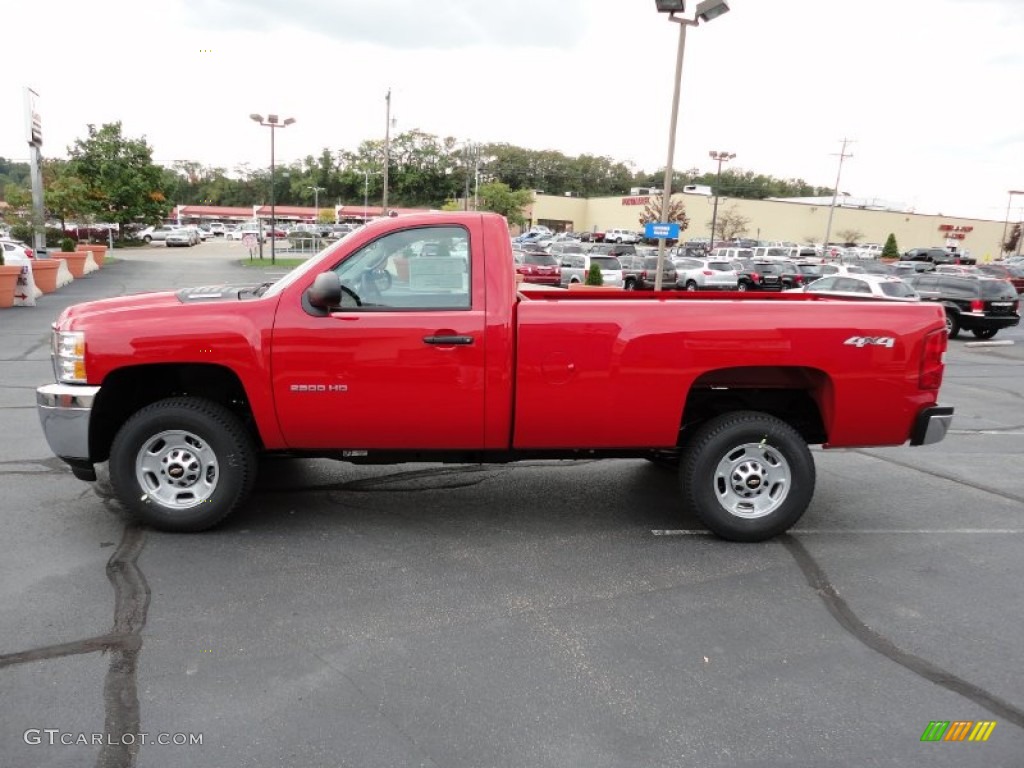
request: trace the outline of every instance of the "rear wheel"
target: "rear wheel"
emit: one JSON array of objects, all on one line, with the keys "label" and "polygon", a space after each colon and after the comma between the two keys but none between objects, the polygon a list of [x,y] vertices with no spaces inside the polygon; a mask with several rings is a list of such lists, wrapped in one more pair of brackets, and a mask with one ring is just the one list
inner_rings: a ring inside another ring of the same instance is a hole
[{"label": "rear wheel", "polygon": [[115,436],[111,449],[109,467],[111,482],[120,502],[144,523],[161,530],[176,532],[202,531],[222,521],[251,491],[256,472],[256,456],[253,440],[237,415],[219,404],[198,398],[179,397],[162,400],[145,407],[128,419]]},{"label": "rear wheel", "polygon": [[960,332],[960,323],[957,317],[954,313],[947,311],[945,320],[947,333],[950,339],[957,338]]},{"label": "rear wheel", "polygon": [[739,282],[737,286],[737,290],[741,292],[744,292],[748,290],[748,286],[746,282],[742,281],[740,282]]},{"label": "rear wheel", "polygon": [[680,471],[683,496],[687,505],[712,532],[728,540],[751,542],[765,540],[786,531],[800,519],[812,499],[815,482],[815,466],[810,452],[802,436],[787,423],[771,415],[753,411],[738,411],[713,418],[700,427],[683,450]]},{"label": "rear wheel", "polygon": [[694,292],[698,290],[697,282],[691,280],[686,282],[685,289],[688,291]]},{"label": "rear wheel", "polygon": [[998,329],[975,329],[971,331],[975,337],[981,339],[989,339],[993,338],[996,334]]}]

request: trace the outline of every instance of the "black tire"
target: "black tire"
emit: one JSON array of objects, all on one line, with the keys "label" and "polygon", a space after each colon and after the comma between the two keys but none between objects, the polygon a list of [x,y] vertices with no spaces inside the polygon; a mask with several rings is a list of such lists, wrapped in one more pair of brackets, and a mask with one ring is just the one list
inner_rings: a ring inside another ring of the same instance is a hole
[{"label": "black tire", "polygon": [[159,401],[138,410],[118,431],[112,444],[109,465],[111,483],[119,501],[142,522],[160,530],[175,532],[195,532],[207,529],[219,523],[248,496],[255,481],[257,461],[253,439],[236,414],[216,403],[198,398],[177,397]]},{"label": "black tire", "polygon": [[955,313],[948,311],[946,313],[946,328],[949,339],[954,339],[958,337],[960,332],[960,323],[958,318]]},{"label": "black tire", "polygon": [[973,329],[972,332],[975,337],[979,339],[990,339],[994,337],[999,329],[993,329],[989,328],[987,329]]},{"label": "black tire", "polygon": [[143,241],[148,244],[152,242],[152,237],[149,235],[147,235],[143,237]]},{"label": "black tire", "polygon": [[739,411],[712,418],[699,428],[684,448],[680,465],[680,479],[685,503],[712,532],[726,540],[748,542],[763,541],[786,531],[800,519],[813,497],[816,473],[813,459],[805,441],[796,430],[782,420],[764,413],[752,411]]},{"label": "black tire", "polygon": [[737,291],[744,292],[748,291],[748,284],[744,281],[740,281],[737,286]]},{"label": "black tire", "polygon": [[627,279],[624,284],[624,290],[639,290],[639,288],[636,281],[632,279]]},{"label": "black tire", "polygon": [[698,290],[697,282],[691,280],[686,282],[685,287],[686,291],[694,292]]}]

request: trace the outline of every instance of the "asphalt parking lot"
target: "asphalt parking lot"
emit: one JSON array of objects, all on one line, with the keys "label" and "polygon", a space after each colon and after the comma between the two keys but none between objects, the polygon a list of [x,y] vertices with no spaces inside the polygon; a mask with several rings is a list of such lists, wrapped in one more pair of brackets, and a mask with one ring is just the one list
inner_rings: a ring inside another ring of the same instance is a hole
[{"label": "asphalt parking lot", "polygon": [[[942,401],[958,408],[953,431],[942,444],[920,448],[815,451],[819,482],[812,506],[793,534],[756,546],[720,542],[679,512],[674,476],[642,461],[538,462],[510,465],[361,467],[329,461],[268,460],[251,501],[217,530],[193,536],[142,531],[124,519],[104,482],[84,484],[52,456],[37,421],[33,389],[51,381],[48,326],[64,305],[148,289],[268,279],[236,262],[247,253],[240,243],[211,242],[192,248],[115,252],[116,261],[29,308],[6,309],[0,319],[0,520],[0,766],[588,766],[1019,766],[1024,764],[1024,556],[1024,330],[1001,331],[994,346],[951,341]],[[931,721],[995,721],[987,742],[921,742]],[[90,743],[107,730],[140,734],[134,744]]]}]

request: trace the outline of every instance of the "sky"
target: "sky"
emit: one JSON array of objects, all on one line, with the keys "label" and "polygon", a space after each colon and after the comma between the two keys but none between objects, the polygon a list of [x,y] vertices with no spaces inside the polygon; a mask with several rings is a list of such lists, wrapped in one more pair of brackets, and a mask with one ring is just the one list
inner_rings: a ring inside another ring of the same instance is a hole
[{"label": "sky", "polygon": [[[666,165],[679,28],[649,0],[359,0],[161,0],[158,4],[127,0],[32,0],[6,9],[0,94],[0,157],[27,159],[24,88],[37,91],[45,157],[67,157],[67,147],[87,135],[87,126],[120,120],[127,137],[145,137],[159,163],[187,160],[225,169],[269,166],[269,132],[248,119],[251,112],[295,118],[296,123],[276,133],[276,162],[281,165],[327,149],[355,149],[362,140],[384,138],[388,90],[395,133],[418,129],[444,138],[606,156],[652,173]],[[838,187],[843,194],[905,204],[917,212],[1002,221],[1024,217],[1024,0],[729,0],[730,12],[708,23],[687,27],[673,168],[714,171],[710,150],[736,153],[726,168],[834,187],[844,138],[848,139]]]}]

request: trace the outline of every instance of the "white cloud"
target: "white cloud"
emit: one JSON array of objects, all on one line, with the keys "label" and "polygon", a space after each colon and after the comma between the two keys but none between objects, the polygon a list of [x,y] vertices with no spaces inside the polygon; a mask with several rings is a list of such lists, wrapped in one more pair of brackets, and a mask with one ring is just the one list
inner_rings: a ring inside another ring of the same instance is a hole
[{"label": "white cloud", "polygon": [[[281,162],[383,136],[388,88],[398,132],[416,128],[445,137],[603,155],[652,171],[665,163],[678,27],[656,13],[652,3],[593,0],[491,4],[470,0],[355,2],[348,0],[167,0],[151,12],[125,0],[37,0],[8,11],[8,27],[27,32],[5,36],[0,156],[25,158],[21,86],[39,90],[46,154],[59,155],[92,124],[121,119],[128,136],[146,136],[160,160],[188,159],[230,168],[245,161],[256,167],[268,164],[268,136],[247,118],[252,111],[296,117],[297,123],[278,135],[277,156]],[[834,183],[841,138],[852,139],[840,187],[855,196],[907,201],[923,211],[1003,219],[1008,189],[1024,188],[1024,46],[1024,14],[1020,0],[865,0],[853,4],[826,0],[733,0],[731,14],[688,31],[674,167],[712,170],[709,149],[735,151],[732,167],[829,186]]]}]

